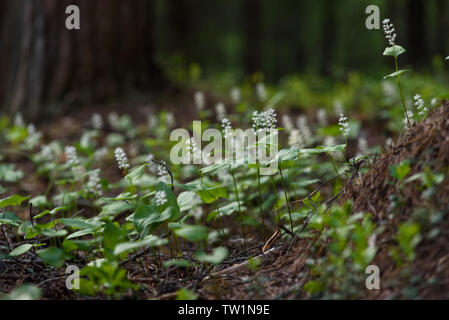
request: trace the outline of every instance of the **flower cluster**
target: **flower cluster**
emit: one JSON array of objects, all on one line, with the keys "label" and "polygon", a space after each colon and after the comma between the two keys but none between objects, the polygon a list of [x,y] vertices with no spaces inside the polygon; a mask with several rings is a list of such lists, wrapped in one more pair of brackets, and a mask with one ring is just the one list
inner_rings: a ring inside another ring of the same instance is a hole
[{"label": "flower cluster", "polygon": [[367,139],[365,137],[361,136],[358,140],[358,146],[359,154],[364,155],[368,154],[369,152],[369,148]]},{"label": "flower cluster", "polygon": [[290,132],[288,140],[288,144],[291,146],[294,146],[299,148],[303,148],[305,144],[304,145],[304,140],[300,130],[296,129],[292,129]]},{"label": "flower cluster", "polygon": [[313,136],[309,127],[307,123],[307,118],[303,115],[302,115],[298,117],[296,123],[302,137],[303,141],[305,145],[310,145],[313,141]]},{"label": "flower cluster", "polygon": [[114,152],[116,160],[118,164],[118,167],[123,170],[124,170],[130,167],[128,159],[123,149],[121,148],[116,148],[115,152]]},{"label": "flower cluster", "polygon": [[167,199],[167,195],[165,191],[157,191],[155,194],[155,203],[157,206],[161,206],[165,204],[168,200]]},{"label": "flower cluster", "polygon": [[91,118],[91,124],[93,128],[97,130],[101,130],[103,127],[103,120],[100,114],[96,113],[94,113]]},{"label": "flower cluster", "polygon": [[396,35],[394,26],[391,22],[390,24],[390,19],[387,19],[383,20],[383,28],[386,38],[391,46],[394,46],[397,35]]},{"label": "flower cluster", "polygon": [[424,105],[424,102],[422,98],[419,94],[414,95],[415,105],[418,111],[418,113],[420,116],[424,116],[427,111],[427,109]]},{"label": "flower cluster", "polygon": [[231,90],[230,94],[232,102],[235,104],[238,104],[240,102],[241,96],[241,92],[239,88],[237,87],[233,87]]},{"label": "flower cluster", "polygon": [[194,96],[194,99],[195,105],[198,111],[202,111],[204,109],[205,105],[205,97],[202,91],[197,91]]},{"label": "flower cluster", "polygon": [[76,150],[76,148],[72,146],[66,146],[65,148],[65,152],[67,159],[67,163],[73,166],[78,166],[80,163]]},{"label": "flower cluster", "polygon": [[317,112],[317,119],[319,124],[323,127],[327,126],[327,114],[325,109],[319,109]]},{"label": "flower cluster", "polygon": [[217,115],[217,119],[220,121],[222,121],[226,116],[226,108],[224,103],[220,102],[216,104],[215,109]]},{"label": "flower cluster", "polygon": [[186,148],[189,153],[189,158],[192,158],[193,161],[200,159],[201,159],[201,153],[197,146],[197,145],[193,137],[186,141]]},{"label": "flower cluster", "polygon": [[286,130],[288,132],[292,131],[294,128],[294,126],[291,117],[288,115],[283,115],[282,118],[282,124],[283,126]]},{"label": "flower cluster", "polygon": [[94,158],[96,161],[100,161],[105,158],[108,152],[108,149],[106,147],[102,147],[104,148],[99,149],[94,152]]},{"label": "flower cluster", "polygon": [[226,118],[225,117],[222,121],[222,128],[224,132],[224,137],[225,139],[231,136],[232,136],[232,126],[230,121]]},{"label": "flower cluster", "polygon": [[260,102],[264,102],[267,98],[267,93],[265,85],[262,83],[257,83],[255,88],[256,94],[257,97]]},{"label": "flower cluster", "polygon": [[91,171],[89,174],[88,183],[87,181],[86,187],[87,191],[89,194],[100,195],[102,194],[102,188],[100,182],[100,177],[99,175],[100,171],[98,168],[97,170]]},{"label": "flower cluster", "polygon": [[254,111],[252,116],[253,128],[256,132],[261,131],[270,131],[276,129],[277,123],[277,116],[275,111],[271,108],[270,108],[266,111],[262,112]]},{"label": "flower cluster", "polygon": [[350,129],[349,130],[349,125],[347,121],[347,117],[346,117],[342,114],[340,114],[339,123],[338,121],[339,128],[342,134],[346,137],[348,136]]},{"label": "flower cluster", "polygon": [[174,127],[176,123],[175,120],[173,113],[169,112],[166,114],[165,123],[168,128],[170,128]]},{"label": "flower cluster", "polygon": [[414,115],[412,111],[411,110],[407,110],[407,114],[403,116],[405,116],[405,117],[403,121],[403,123],[406,127],[408,124],[408,118],[410,121],[410,125],[413,125],[415,123],[413,119]]}]

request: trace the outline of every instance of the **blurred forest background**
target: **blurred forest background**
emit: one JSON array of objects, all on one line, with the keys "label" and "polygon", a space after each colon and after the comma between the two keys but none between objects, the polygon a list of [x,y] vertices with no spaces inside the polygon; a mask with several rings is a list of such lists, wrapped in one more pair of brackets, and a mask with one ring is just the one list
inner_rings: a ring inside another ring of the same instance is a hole
[{"label": "blurred forest background", "polygon": [[[373,4],[381,8],[381,20],[388,17],[393,20],[398,34],[397,42],[408,50],[402,61],[421,73],[444,74],[443,58],[449,54],[448,26],[449,22],[449,0],[340,0],[336,1],[322,0],[132,0],[5,0],[0,2],[0,101],[3,111],[15,113],[20,110],[28,117],[33,118],[57,110],[58,106],[81,101],[105,101],[135,93],[158,93],[177,84],[186,85],[199,79],[227,87],[240,83],[248,76],[256,74],[258,79],[273,85],[292,75],[313,75],[328,83],[344,81],[352,70],[377,79],[391,72],[391,60],[381,56],[386,43],[382,30],[366,30],[366,6]],[[72,4],[79,5],[81,12],[81,31],[65,29],[65,8]]]}]

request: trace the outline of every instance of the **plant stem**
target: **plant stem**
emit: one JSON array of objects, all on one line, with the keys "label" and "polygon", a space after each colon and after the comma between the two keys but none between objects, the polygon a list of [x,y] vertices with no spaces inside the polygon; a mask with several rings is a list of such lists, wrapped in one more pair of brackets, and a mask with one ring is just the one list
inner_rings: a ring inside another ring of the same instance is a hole
[{"label": "plant stem", "polygon": [[237,200],[238,204],[239,213],[241,218],[241,224],[242,232],[244,239],[245,250],[247,247],[246,235],[245,228],[243,219],[243,215],[241,209],[240,200],[237,185],[235,177],[233,170],[231,170],[231,175],[233,179],[233,182]]},{"label": "plant stem", "polygon": [[[400,75],[398,76],[397,77],[398,86],[399,88],[401,97],[401,101],[407,120],[408,126],[410,127],[411,125],[407,110],[405,103],[405,101],[402,87],[400,79]],[[395,58],[395,64],[396,72],[398,72],[398,60],[396,56]]]},{"label": "plant stem", "polygon": [[260,177],[260,168],[258,164],[258,173],[257,171],[258,183],[259,201],[259,206],[260,214],[262,219],[263,229],[263,236],[264,242],[266,239],[266,228],[265,221],[263,213],[262,202],[263,197],[262,196],[261,186]]},{"label": "plant stem", "polygon": [[293,223],[292,219],[290,206],[288,197],[286,189],[285,182],[282,171],[281,167],[279,165],[279,170],[283,187],[284,194],[287,206],[290,222],[291,229],[292,235],[294,232]]},{"label": "plant stem", "polygon": [[340,175],[339,174],[335,164],[332,157],[331,156],[327,151],[326,154],[330,160],[335,171],[338,177],[341,179]]},{"label": "plant stem", "polygon": [[270,178],[273,187],[275,198],[275,202],[277,213],[278,223],[279,223],[281,219],[280,215],[280,211],[277,205],[279,201],[277,191],[276,185],[274,179],[272,175]]},{"label": "plant stem", "polygon": [[218,212],[220,228],[221,228],[223,236],[225,241],[226,247],[228,247],[228,244],[226,234],[225,234],[222,222],[221,214],[219,209],[219,205],[217,203],[217,212]]}]

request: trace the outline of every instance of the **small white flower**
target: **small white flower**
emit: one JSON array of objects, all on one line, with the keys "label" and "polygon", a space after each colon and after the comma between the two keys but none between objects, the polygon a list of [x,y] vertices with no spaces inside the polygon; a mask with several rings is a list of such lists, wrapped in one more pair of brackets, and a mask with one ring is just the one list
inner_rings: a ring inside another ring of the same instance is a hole
[{"label": "small white flower", "polygon": [[317,118],[319,125],[323,127],[327,126],[327,114],[325,109],[320,108],[317,112]]},{"label": "small white flower", "polygon": [[116,160],[118,164],[119,169],[125,170],[126,169],[130,167],[128,159],[123,149],[121,148],[116,148],[114,153],[115,155]]},{"label": "small white flower", "polygon": [[303,148],[305,145],[304,140],[301,134],[300,130],[296,129],[292,129],[290,132],[288,140],[288,144],[291,146],[295,146],[299,148]]},{"label": "small white flower", "polygon": [[232,102],[235,104],[238,104],[240,102],[241,96],[241,92],[239,88],[237,87],[233,87],[231,90],[230,94]]},{"label": "small white flower", "polygon": [[204,109],[205,105],[205,97],[202,91],[197,91],[194,96],[194,99],[195,105],[198,111],[202,111]]},{"label": "small white flower", "polygon": [[65,152],[67,159],[67,163],[73,166],[78,166],[80,163],[76,150],[76,148],[72,146],[66,146],[65,148]]},{"label": "small white flower", "polygon": [[226,118],[225,117],[222,121],[222,128],[224,133],[224,137],[225,139],[231,136],[232,136],[232,126],[230,121]]},{"label": "small white flower", "polygon": [[365,137],[361,136],[358,140],[358,149],[360,154],[363,155],[367,155],[369,152],[369,148],[367,139]]},{"label": "small white flower", "polygon": [[424,106],[424,102],[420,95],[418,94],[414,95],[415,105],[418,111],[418,113],[420,116],[424,116],[428,109]]},{"label": "small white flower", "polygon": [[168,175],[168,172],[165,166],[165,161],[161,160],[160,163],[162,164],[156,164],[157,173],[159,181],[165,181],[165,177],[169,176]]},{"label": "small white flower", "polygon": [[221,121],[226,117],[226,108],[224,103],[221,102],[216,104],[215,109],[217,117],[218,120]]},{"label": "small white flower", "polygon": [[299,130],[301,134],[305,145],[310,145],[313,141],[313,136],[307,122],[307,118],[303,115],[302,115],[298,117],[296,123]]},{"label": "small white flower", "polygon": [[291,117],[288,115],[283,115],[282,118],[282,124],[283,126],[286,130],[288,132],[292,131],[294,128],[294,126]]},{"label": "small white flower", "polygon": [[336,144],[335,138],[331,136],[327,136],[324,141],[324,146],[328,147],[333,146],[337,145]]},{"label": "small white flower", "polygon": [[340,116],[338,124],[340,128],[339,128],[342,134],[346,137],[348,136],[350,129],[349,130],[349,125],[347,121],[347,117],[346,117],[342,114],[340,114]]},{"label": "small white flower", "polygon": [[154,128],[158,126],[159,122],[158,117],[152,114],[152,115],[149,116],[148,121],[148,125],[150,128]]},{"label": "small white flower", "polygon": [[396,35],[394,26],[391,22],[390,24],[390,19],[384,19],[383,22],[383,28],[385,35],[385,36],[388,41],[390,46],[394,46],[397,35]]},{"label": "small white flower", "polygon": [[104,148],[99,149],[94,152],[94,158],[96,161],[100,161],[104,159],[107,154],[108,150],[106,147],[102,147]]},{"label": "small white flower", "polygon": [[16,114],[14,120],[14,126],[21,127],[25,127],[25,125],[23,117],[21,113],[20,112]]},{"label": "small white flower", "polygon": [[260,102],[264,102],[267,98],[267,93],[265,85],[263,83],[259,82],[260,83],[257,83],[255,87],[256,95],[258,99]]},{"label": "small white flower", "polygon": [[103,120],[100,114],[96,113],[94,113],[91,118],[91,124],[93,128],[97,130],[101,130],[103,127]]},{"label": "small white flower", "polygon": [[119,122],[119,117],[117,113],[113,112],[112,112],[108,114],[108,120],[109,124],[113,130],[118,130],[120,125]]},{"label": "small white flower", "polygon": [[155,194],[155,203],[157,206],[161,206],[168,202],[167,198],[167,195],[165,191],[157,191]]},{"label": "small white flower", "polygon": [[169,112],[166,115],[165,122],[167,127],[170,128],[174,127],[176,123],[175,120],[173,113]]},{"label": "small white flower", "polygon": [[203,210],[201,206],[198,206],[190,210],[189,209],[189,213],[196,219],[194,220],[199,220],[203,215]]},{"label": "small white flower", "polygon": [[195,160],[201,159],[201,153],[197,146],[197,145],[193,137],[186,141],[186,148],[189,153],[189,158],[193,159],[191,160],[193,161],[197,161]]},{"label": "small white flower", "polygon": [[100,175],[100,171],[98,168],[97,170],[91,171],[88,176],[88,181],[86,185],[87,192],[91,194],[97,195],[101,195],[102,193],[102,188],[100,182],[100,178],[99,173]]},{"label": "small white flower", "polygon": [[410,125],[413,125],[415,122],[413,118],[414,116],[413,112],[410,110],[407,111],[407,115],[407,116],[405,115],[404,116],[403,124],[406,126],[408,125],[408,121],[407,118],[408,115],[408,119],[410,119]]},{"label": "small white flower", "polygon": [[335,99],[333,105],[334,111],[336,116],[338,116],[343,113],[343,105],[341,101],[337,99]]}]

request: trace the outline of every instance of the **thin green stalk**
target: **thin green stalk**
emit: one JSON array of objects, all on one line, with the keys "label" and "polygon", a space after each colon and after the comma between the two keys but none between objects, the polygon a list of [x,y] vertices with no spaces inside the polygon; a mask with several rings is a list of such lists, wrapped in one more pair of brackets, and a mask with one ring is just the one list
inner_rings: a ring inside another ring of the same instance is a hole
[{"label": "thin green stalk", "polygon": [[224,230],[222,222],[221,214],[219,209],[219,205],[217,203],[217,210],[219,218],[219,224],[222,231],[223,236],[225,241],[226,247],[228,247],[228,244],[227,237]]},{"label": "thin green stalk", "polygon": [[293,223],[292,219],[290,206],[288,197],[286,189],[285,182],[282,171],[281,167],[279,165],[279,170],[281,178],[284,194],[287,206],[290,222],[291,229],[292,235],[294,232]]},{"label": "thin green stalk", "polygon": [[327,151],[326,154],[330,160],[335,171],[338,177],[341,179],[340,175],[339,174],[335,164],[332,157],[331,156]]},{"label": "thin green stalk", "polygon": [[245,248],[247,248],[247,244],[245,228],[243,218],[244,218],[241,209],[239,194],[235,177],[233,170],[231,170],[231,175],[233,179],[233,182],[237,200],[238,204],[239,216],[240,214],[241,219],[241,223],[242,233],[244,238],[244,242]]},{"label": "thin green stalk", "polygon": [[[411,126],[411,122],[410,121],[405,103],[405,101],[402,87],[400,79],[400,74],[397,78],[398,86],[400,90],[401,102],[406,116],[408,125],[409,127]],[[396,72],[398,72],[398,60],[396,56],[395,58],[395,64]]]},{"label": "thin green stalk", "polygon": [[277,205],[279,201],[277,191],[276,185],[274,179],[272,175],[270,178],[274,192],[275,198],[275,203],[276,207],[275,209],[277,210],[278,222],[279,223],[281,219],[280,215],[280,211]]},{"label": "thin green stalk", "polygon": [[263,197],[262,196],[261,186],[260,177],[260,168],[258,164],[258,169],[257,173],[258,183],[259,201],[259,206],[260,214],[262,219],[263,229],[263,234],[264,242],[266,239],[266,226],[264,217],[263,213],[262,202]]}]

